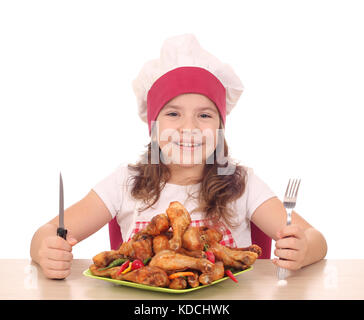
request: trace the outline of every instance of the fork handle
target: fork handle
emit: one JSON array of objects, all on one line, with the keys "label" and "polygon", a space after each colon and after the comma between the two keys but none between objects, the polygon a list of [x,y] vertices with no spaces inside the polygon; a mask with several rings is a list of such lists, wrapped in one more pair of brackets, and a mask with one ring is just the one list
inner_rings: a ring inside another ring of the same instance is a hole
[{"label": "fork handle", "polygon": [[[285,268],[279,267],[278,266],[277,275],[279,280],[285,280],[287,276],[287,270]],[[291,217],[292,215],[293,208],[286,208],[287,217],[286,224],[287,225],[291,225],[292,219]]]},{"label": "fork handle", "polygon": [[287,208],[286,210],[287,216],[287,220],[286,225],[291,225],[292,219],[291,217],[292,215],[293,208]]}]

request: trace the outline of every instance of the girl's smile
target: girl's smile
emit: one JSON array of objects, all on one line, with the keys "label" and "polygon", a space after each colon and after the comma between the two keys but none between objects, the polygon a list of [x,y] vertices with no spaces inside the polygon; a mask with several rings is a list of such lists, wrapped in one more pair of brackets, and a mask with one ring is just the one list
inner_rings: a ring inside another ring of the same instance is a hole
[{"label": "girl's smile", "polygon": [[174,144],[178,146],[182,149],[190,150],[194,150],[195,148],[199,148],[204,144],[200,143],[196,143],[182,142],[173,142]]}]

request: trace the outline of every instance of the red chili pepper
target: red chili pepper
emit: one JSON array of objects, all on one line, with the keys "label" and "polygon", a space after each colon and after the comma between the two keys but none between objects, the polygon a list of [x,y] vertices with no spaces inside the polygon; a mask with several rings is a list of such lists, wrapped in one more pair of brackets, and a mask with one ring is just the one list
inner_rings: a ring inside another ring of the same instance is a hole
[{"label": "red chili pepper", "polygon": [[234,282],[238,283],[238,281],[231,271],[232,270],[225,270],[226,275],[230,277]]},{"label": "red chili pepper", "polygon": [[207,258],[210,262],[215,263],[215,257],[212,251],[206,251],[205,253]]},{"label": "red chili pepper", "polygon": [[143,262],[141,260],[137,259],[132,262],[131,270],[135,270],[140,268],[144,266]]},{"label": "red chili pepper", "polygon": [[117,275],[120,275],[122,272],[123,271],[129,266],[130,262],[129,260],[128,260],[124,262],[121,266],[117,273]]}]

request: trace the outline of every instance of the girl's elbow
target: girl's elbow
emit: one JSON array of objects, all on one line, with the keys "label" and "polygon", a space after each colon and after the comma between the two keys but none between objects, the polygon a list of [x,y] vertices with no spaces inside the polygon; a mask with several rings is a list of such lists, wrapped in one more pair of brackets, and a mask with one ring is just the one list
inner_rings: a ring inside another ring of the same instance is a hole
[{"label": "girl's elbow", "polygon": [[322,258],[323,260],[326,256],[328,251],[328,245],[326,240],[324,236],[322,234],[323,240],[323,254]]}]

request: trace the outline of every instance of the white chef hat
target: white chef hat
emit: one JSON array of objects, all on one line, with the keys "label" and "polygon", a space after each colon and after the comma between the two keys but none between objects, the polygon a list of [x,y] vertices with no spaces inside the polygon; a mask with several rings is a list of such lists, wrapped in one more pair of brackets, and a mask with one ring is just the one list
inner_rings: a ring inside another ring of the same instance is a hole
[{"label": "white chef hat", "polygon": [[150,133],[151,128],[151,121],[155,121],[160,111],[167,102],[178,95],[184,93],[197,93],[204,94],[214,102],[218,109],[224,124],[226,115],[229,114],[237,102],[244,89],[243,85],[238,77],[230,66],[222,62],[201,47],[194,34],[184,34],[166,39],[161,49],[159,58],[146,62],[132,84],[137,99],[139,116],[143,121],[148,123]]}]

